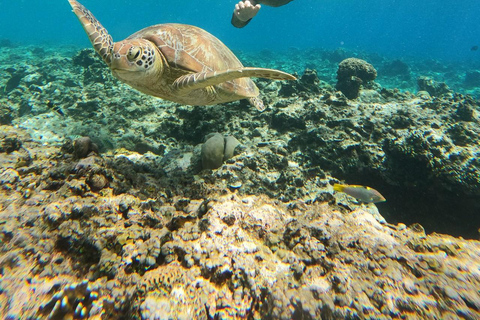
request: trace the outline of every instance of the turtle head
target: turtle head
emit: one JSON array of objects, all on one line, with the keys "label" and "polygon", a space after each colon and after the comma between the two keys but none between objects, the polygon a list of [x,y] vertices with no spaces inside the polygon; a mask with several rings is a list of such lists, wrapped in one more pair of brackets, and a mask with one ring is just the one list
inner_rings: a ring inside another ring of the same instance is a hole
[{"label": "turtle head", "polygon": [[134,81],[149,81],[150,76],[158,78],[158,74],[163,71],[163,64],[157,53],[158,49],[154,43],[144,39],[127,39],[114,44],[112,59],[110,66],[113,74],[121,80],[127,83]]}]

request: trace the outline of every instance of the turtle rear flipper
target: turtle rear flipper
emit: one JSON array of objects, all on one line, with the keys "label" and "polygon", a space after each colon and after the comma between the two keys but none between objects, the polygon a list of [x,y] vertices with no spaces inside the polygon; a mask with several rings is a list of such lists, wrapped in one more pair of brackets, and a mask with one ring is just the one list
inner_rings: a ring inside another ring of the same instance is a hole
[{"label": "turtle rear flipper", "polygon": [[272,69],[246,67],[246,68],[229,69],[224,71],[213,71],[193,73],[184,75],[176,79],[173,84],[177,94],[182,94],[189,91],[197,89],[201,89],[206,87],[220,84],[224,82],[246,77],[251,77],[264,78],[276,80],[296,80],[296,77],[290,74],[280,71]]},{"label": "turtle rear flipper", "polygon": [[261,99],[257,97],[252,97],[248,99],[250,105],[254,106],[257,110],[261,112],[265,110],[266,108],[262,100],[263,99]]},{"label": "turtle rear flipper", "polygon": [[96,51],[109,66],[112,60],[113,42],[112,38],[107,31],[93,15],[92,13],[76,0],[68,0],[75,14],[79,20],[88,36],[93,46]]}]

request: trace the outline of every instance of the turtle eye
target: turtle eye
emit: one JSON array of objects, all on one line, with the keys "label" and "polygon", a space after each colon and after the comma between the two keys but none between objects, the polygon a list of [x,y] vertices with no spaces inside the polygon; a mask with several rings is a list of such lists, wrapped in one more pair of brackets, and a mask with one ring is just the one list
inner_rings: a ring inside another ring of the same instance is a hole
[{"label": "turtle eye", "polygon": [[132,62],[136,60],[140,55],[142,51],[141,47],[131,47],[127,54],[127,59]]}]

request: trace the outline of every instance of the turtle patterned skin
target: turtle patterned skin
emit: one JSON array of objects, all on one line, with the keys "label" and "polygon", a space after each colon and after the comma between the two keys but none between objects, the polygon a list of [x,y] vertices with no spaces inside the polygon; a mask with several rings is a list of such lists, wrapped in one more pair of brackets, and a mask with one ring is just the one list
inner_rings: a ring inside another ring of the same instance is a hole
[{"label": "turtle patterned skin", "polygon": [[260,111],[265,109],[263,102],[259,97],[259,90],[250,77],[257,77],[278,80],[296,80],[293,75],[278,70],[261,68],[244,67],[237,57],[219,39],[202,29],[191,25],[169,23],[150,26],[135,33],[124,40],[115,42],[98,20],[85,7],[75,0],[68,0],[87,34],[94,48],[111,70],[113,75],[123,82],[140,91],[147,94],[182,104],[193,105],[210,105],[246,99]]}]

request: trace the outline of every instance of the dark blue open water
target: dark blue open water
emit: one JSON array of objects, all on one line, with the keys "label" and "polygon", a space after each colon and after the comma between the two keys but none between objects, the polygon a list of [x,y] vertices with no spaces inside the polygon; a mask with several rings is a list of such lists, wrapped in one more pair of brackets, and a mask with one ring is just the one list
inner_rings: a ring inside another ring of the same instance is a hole
[{"label": "dark blue open water", "polygon": [[[398,57],[411,56],[460,60],[480,60],[480,51],[471,51],[472,46],[480,45],[480,2],[476,0],[427,0],[423,1],[407,0],[296,0],[284,7],[274,8],[264,6],[257,17],[245,29],[236,29],[229,24],[235,0],[207,0],[201,1],[183,0],[167,1],[163,0],[123,1],[112,1],[82,0],[82,4],[89,8],[113,36],[115,40],[120,40],[142,28],[156,23],[175,22],[197,25],[214,34],[233,49],[264,49],[275,50],[293,47],[334,49],[340,47],[352,50],[360,50]],[[91,47],[71,10],[67,0],[23,0],[7,1],[1,0],[0,5],[0,38],[23,44],[33,43],[74,44]]]}]

